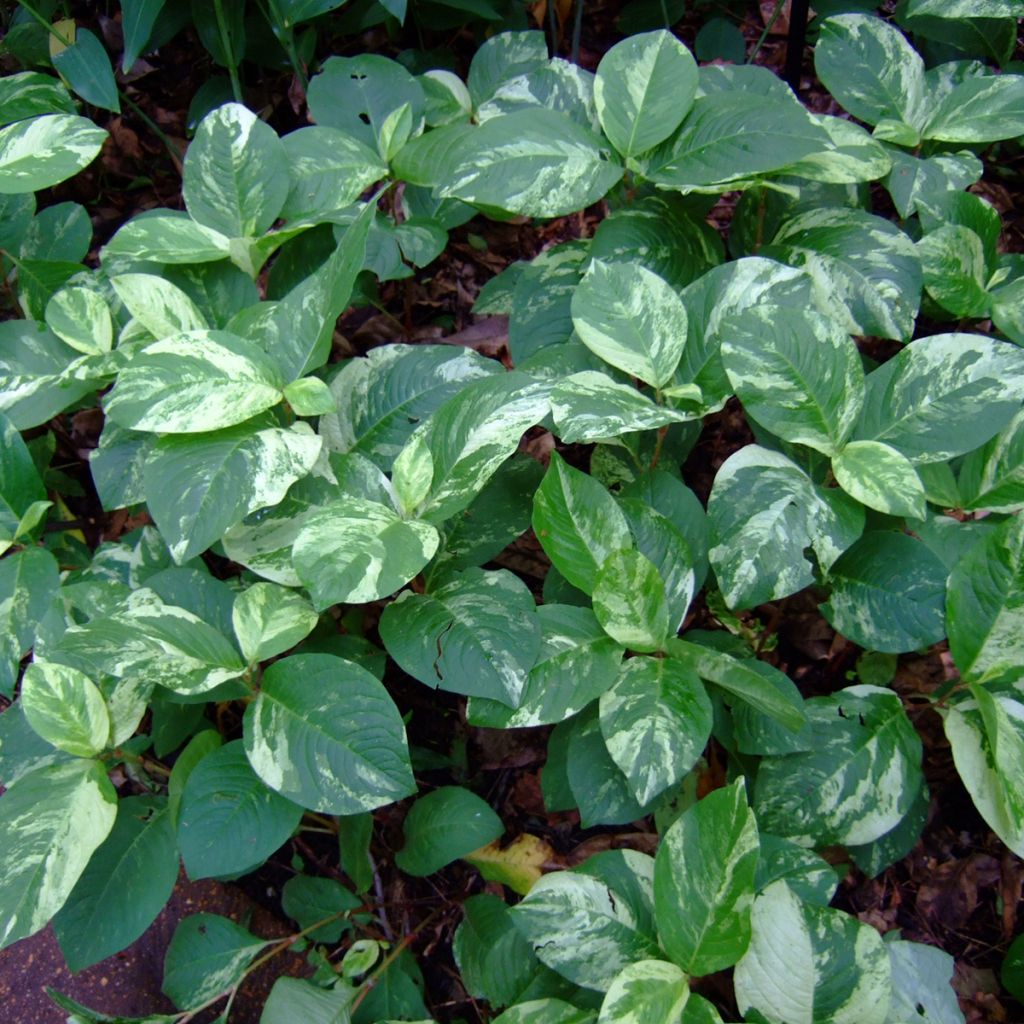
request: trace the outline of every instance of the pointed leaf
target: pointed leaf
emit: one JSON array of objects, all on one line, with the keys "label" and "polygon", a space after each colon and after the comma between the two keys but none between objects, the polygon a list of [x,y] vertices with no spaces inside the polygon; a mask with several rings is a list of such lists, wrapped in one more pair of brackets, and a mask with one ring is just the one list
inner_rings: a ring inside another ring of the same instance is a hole
[{"label": "pointed leaf", "polygon": [[16,194],[33,192],[54,185],[71,177],[90,163],[98,154],[108,134],[86,118],[71,114],[47,114],[42,116],[19,121],[0,129],[0,194]]},{"label": "pointed leaf", "polygon": [[111,723],[107,708],[99,688],[83,673],[62,664],[39,661],[27,666],[22,682],[21,704],[25,717],[37,734],[57,748],[80,757],[90,757],[104,750],[110,743]]},{"label": "pointed leaf", "polygon": [[627,647],[639,651],[652,651],[661,649],[670,632],[669,613],[664,584],[655,566],[642,553],[630,548],[612,552],[604,561],[595,578],[593,592],[594,612],[605,631],[615,640]]},{"label": "pointed leaf", "polygon": [[832,469],[838,483],[850,495],[870,508],[890,515],[924,519],[926,514],[925,489],[911,462],[892,447],[877,441],[853,441],[832,457]]}]

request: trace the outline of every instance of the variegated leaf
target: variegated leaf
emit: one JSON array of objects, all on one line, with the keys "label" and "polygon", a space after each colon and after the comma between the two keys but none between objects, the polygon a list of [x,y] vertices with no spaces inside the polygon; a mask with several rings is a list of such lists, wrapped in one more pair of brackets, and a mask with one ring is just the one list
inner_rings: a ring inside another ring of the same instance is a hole
[{"label": "variegated leaf", "polygon": [[322,442],[305,423],[296,423],[289,429],[259,426],[247,423],[210,433],[160,438],[145,461],[142,482],[147,504],[177,563],[181,564],[210,547],[250,512],[281,502],[291,485],[311,471],[319,455]]},{"label": "variegated leaf", "polygon": [[949,577],[946,605],[950,652],[961,675],[966,679],[981,682],[1018,673],[1024,648],[1024,518],[1014,517],[1003,523],[983,540],[973,545],[957,563]]},{"label": "variegated leaf", "polygon": [[23,119],[0,129],[0,194],[17,194],[34,192],[54,185],[71,177],[90,163],[97,156],[108,134],[93,124],[89,119],[69,113],[48,113],[41,116]]},{"label": "variegated leaf", "polygon": [[599,136],[561,114],[538,107],[494,118],[456,139],[449,153],[445,179],[440,187],[441,195],[530,217],[558,217],[583,208],[600,199],[621,178],[623,170]]},{"label": "variegated leaf", "polygon": [[530,942],[541,961],[564,977],[586,988],[607,991],[620,971],[637,960],[658,958],[658,947],[653,937],[639,930],[639,922],[628,903],[597,878],[564,871],[546,874],[511,912],[515,925]]},{"label": "variegated leaf", "polygon": [[239,103],[229,103],[218,107],[205,116],[198,126],[184,162],[182,193],[188,211],[195,221],[230,238],[260,235],[271,227],[283,207],[289,188],[288,157],[274,130]]},{"label": "variegated leaf", "polygon": [[426,685],[468,695],[486,697],[514,708],[519,705],[529,672],[540,650],[541,630],[533,597],[523,582],[509,572],[472,569],[449,575],[443,585],[425,595],[406,591],[384,609],[379,629],[386,648],[401,668]]},{"label": "variegated leaf", "polygon": [[975,144],[1016,137],[1024,132],[1024,77],[1016,73],[968,77],[961,81],[932,108],[921,133],[924,138],[947,142]]},{"label": "variegated leaf", "polygon": [[835,322],[812,311],[783,306],[760,305],[744,312],[727,316],[722,320],[722,357],[727,375],[748,414],[774,434],[787,441],[804,444],[831,456],[837,452],[854,428],[863,403],[864,376],[859,353],[849,334]]},{"label": "variegated leaf", "polygon": [[853,441],[832,457],[832,469],[837,481],[845,492],[868,507],[890,515],[924,519],[926,514],[925,489],[911,462],[894,448],[877,441]]},{"label": "variegated leaf", "polygon": [[795,1021],[812,1021],[816,1024],[887,1024],[891,993],[891,969],[887,951],[877,931],[846,913],[805,903],[782,881],[777,881],[755,899],[752,913],[753,936],[749,951],[736,967],[734,985],[741,1014],[754,1011],[769,1024],[790,1024]]},{"label": "variegated leaf", "polygon": [[595,104],[595,79],[593,73],[560,58],[556,57],[522,75],[504,81],[489,99],[477,109],[476,122],[482,124],[491,118],[530,108],[545,108],[565,115],[581,126],[596,132],[601,131]]},{"label": "variegated leaf", "polygon": [[687,977],[678,967],[661,960],[640,960],[623,968],[610,985],[601,1006],[598,1024],[677,1024],[688,999],[690,991]]},{"label": "variegated leaf", "polygon": [[839,184],[849,184],[880,180],[889,172],[893,164],[893,159],[882,145],[871,137],[862,127],[846,119],[825,115],[815,115],[814,119],[828,134],[830,145],[807,155],[786,169],[786,174],[815,181]]},{"label": "variegated leaf", "polygon": [[0,886],[0,949],[41,930],[64,904],[93,854],[112,829],[116,815],[117,795],[99,761],[77,759],[40,768],[24,776],[0,798],[0,856],[6,866]]},{"label": "variegated leaf", "polygon": [[89,287],[82,285],[66,285],[55,293],[46,305],[45,318],[48,326],[66,343],[77,351],[87,355],[99,355],[109,351],[113,341],[113,326],[108,306],[100,294]]},{"label": "variegated leaf", "polygon": [[171,282],[154,274],[130,273],[111,277],[111,283],[118,296],[133,317],[141,323],[155,338],[160,339],[185,331],[202,330],[208,327],[205,317],[187,293]]},{"label": "variegated leaf", "polygon": [[984,336],[953,332],[916,340],[867,376],[865,407],[855,434],[857,439],[883,441],[915,463],[942,462],[977,448],[1003,428],[1019,410],[1024,394],[1024,351],[1014,345]]},{"label": "variegated leaf", "polygon": [[687,315],[685,306],[674,290],[661,278],[638,263],[606,263],[594,259],[572,298],[572,320],[579,337],[598,357],[658,389],[670,381],[681,356],[687,333]]},{"label": "variegated leaf", "polygon": [[707,505],[711,547],[709,557],[725,599],[730,608],[745,608],[794,593],[814,582],[812,567],[803,554],[805,547],[812,547],[822,568],[828,568],[863,530],[863,508],[842,494],[817,488],[797,465],[781,454],[752,444],[734,453],[718,471]]},{"label": "variegated leaf", "polygon": [[244,657],[251,664],[282,654],[303,640],[316,626],[318,617],[314,609],[301,595],[271,583],[256,583],[249,586],[235,597],[232,609],[232,620],[235,634]]},{"label": "variegated leaf", "polygon": [[518,707],[513,709],[500,702],[481,697],[470,697],[467,713],[468,720],[475,726],[494,728],[515,728],[557,723],[577,713],[607,690],[618,676],[623,649],[605,633],[589,609],[565,605],[547,603],[536,608],[542,631],[541,649],[530,671]]},{"label": "variegated leaf", "polygon": [[231,252],[230,239],[219,232],[200,224],[178,211],[160,211],[139,215],[120,227],[103,251],[104,260],[117,257],[168,264],[187,264],[211,262],[227,259]]},{"label": "variegated leaf", "polygon": [[80,757],[90,757],[103,751],[111,742],[111,723],[107,708],[99,688],[83,673],[71,667],[52,662],[35,661],[26,668],[21,685],[21,706],[26,719],[36,733],[56,748]]},{"label": "variegated leaf", "polygon": [[944,725],[958,773],[982,817],[1010,849],[1020,857],[1024,850],[1024,781],[1021,777],[1021,766],[1024,755],[1024,705],[1016,696],[989,693],[983,686],[971,685],[971,692],[974,698],[954,705],[944,712]]},{"label": "variegated leaf", "polygon": [[958,316],[979,318],[988,315],[991,301],[986,285],[989,276],[983,243],[980,237],[968,227],[956,224],[945,224],[923,236],[917,244],[916,248],[922,263],[925,287],[929,295],[946,310]]},{"label": "variegated leaf", "polygon": [[652,562],[632,547],[611,552],[599,568],[593,587],[594,612],[603,629],[616,641],[633,650],[649,652],[661,649],[670,633],[669,610],[664,582]]},{"label": "variegated leaf", "polygon": [[436,551],[439,543],[438,531],[428,523],[415,520],[405,521],[391,508],[379,503],[353,497],[340,499],[313,510],[304,520],[292,548],[292,559],[300,579],[309,591],[316,607],[320,611],[333,604],[364,603],[391,595],[419,573]]},{"label": "variegated leaf", "polygon": [[897,825],[909,810],[922,784],[921,742],[895,692],[878,687],[857,684],[828,697],[811,698],[804,703],[812,731],[811,748],[798,753],[764,758],[759,765],[754,804],[760,826],[766,831],[792,840],[804,846],[858,845],[874,841]]},{"label": "variegated leaf", "polygon": [[625,775],[638,802],[644,805],[680,781],[701,756],[711,732],[712,706],[703,684],[695,673],[680,661],[668,658],[636,657],[624,662],[617,682],[599,698],[601,730],[610,755]]},{"label": "variegated leaf", "polygon": [[594,91],[598,114],[605,134],[621,154],[628,157],[644,152],[668,138],[681,123],[689,110],[697,90],[697,66],[690,52],[667,29],[630,36],[610,48],[599,63]]},{"label": "variegated leaf", "polygon": [[198,433],[236,425],[281,402],[284,383],[274,362],[257,346],[225,331],[192,331],[176,334],[146,346],[119,375],[116,386],[106,399],[105,414],[124,427],[162,433]]},{"label": "variegated leaf", "polygon": [[896,940],[885,943],[890,960],[892,976],[892,1002],[888,1020],[913,1021],[916,1016],[924,1024],[967,1024],[953,985],[955,966],[954,957],[938,948],[918,942]]},{"label": "variegated leaf", "polygon": [[911,337],[920,301],[922,270],[913,242],[893,224],[860,209],[809,209],[786,222],[760,251],[762,255],[802,268],[813,280],[816,305],[831,315],[851,333],[876,335],[901,340]]},{"label": "variegated leaf", "polygon": [[980,448],[966,456],[960,468],[958,483],[962,500],[955,503],[966,510],[985,510],[997,512],[1015,512],[1024,506],[1024,412],[1018,414],[997,435]]},{"label": "variegated leaf", "polygon": [[333,814],[353,814],[371,810],[400,799],[415,791],[402,718],[383,685],[364,669],[351,662],[330,655],[313,654],[292,656],[273,663],[264,673],[259,695],[247,708],[243,724],[245,747],[252,767],[268,786],[305,807]]}]

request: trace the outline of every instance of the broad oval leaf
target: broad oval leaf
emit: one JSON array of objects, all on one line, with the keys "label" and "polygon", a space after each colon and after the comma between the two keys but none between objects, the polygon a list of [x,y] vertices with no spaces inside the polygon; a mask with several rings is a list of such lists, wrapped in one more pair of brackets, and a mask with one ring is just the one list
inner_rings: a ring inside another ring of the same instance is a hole
[{"label": "broad oval leaf", "polygon": [[980,448],[966,456],[960,468],[958,484],[962,499],[962,507],[966,510],[985,510],[997,512],[1015,512],[1024,506],[1024,412],[1017,414],[1001,432]]},{"label": "broad oval leaf", "polygon": [[83,673],[73,668],[53,662],[37,661],[26,668],[21,687],[21,705],[27,720],[37,734],[57,748],[80,757],[90,757],[102,751],[110,744],[111,724],[107,708],[99,688]]},{"label": "broad oval leaf", "polygon": [[41,547],[33,546],[12,554],[0,561],[0,692],[9,699],[13,696],[21,659],[33,645],[39,624],[47,613],[60,587],[59,564],[50,552]]},{"label": "broad oval leaf", "polygon": [[642,153],[667,139],[685,118],[696,93],[698,77],[696,63],[688,50],[669,31],[662,30],[630,36],[611,47],[599,63],[594,87],[594,97],[603,130],[618,151],[626,157]]},{"label": "broad oval leaf", "polygon": [[226,331],[186,331],[152,343],[138,353],[118,376],[118,381],[105,403],[106,414],[119,425],[139,430],[166,433],[198,433],[236,425],[279,403],[284,382],[272,359],[253,344]]},{"label": "broad oval leaf", "polygon": [[113,326],[108,305],[100,294],[88,287],[80,285],[66,285],[55,293],[46,305],[45,318],[47,325],[67,344],[77,351],[87,355],[100,355],[111,350],[113,339]]},{"label": "broad oval leaf", "polygon": [[945,636],[944,610],[947,570],[939,558],[923,543],[905,534],[889,531],[873,531],[865,534],[830,567],[827,578],[833,589],[829,601],[821,606],[822,613],[837,631],[866,649],[895,653],[906,652],[938,642]]},{"label": "broad oval leaf", "polygon": [[960,82],[933,107],[922,130],[923,138],[958,143],[980,143],[1012,138],[1024,132],[1024,76],[1017,74],[1001,74],[969,77]]},{"label": "broad oval leaf", "polygon": [[437,550],[439,538],[436,528],[425,522],[403,520],[391,509],[382,504],[353,497],[340,499],[313,510],[304,520],[292,549],[292,559],[300,579],[310,592],[315,607],[321,611],[334,603],[364,603],[391,595],[419,573]]},{"label": "broad oval leaf", "polygon": [[922,784],[921,742],[895,692],[877,687],[858,684],[827,697],[812,698],[804,703],[812,731],[810,748],[802,752],[763,759],[759,766],[754,803],[760,826],[767,832],[793,840],[803,846],[858,845],[874,841],[895,827],[909,811]]},{"label": "broad oval leaf", "polygon": [[655,387],[662,387],[671,379],[680,359],[687,336],[687,313],[682,301],[674,290],[660,277],[639,263],[606,263],[595,259],[572,297],[572,317],[574,326],[584,344],[605,361]]},{"label": "broad oval leaf", "polygon": [[611,553],[602,564],[594,583],[593,594],[594,612],[605,631],[614,639],[628,648],[646,652],[662,649],[670,631],[669,614],[665,585],[653,563],[641,553],[631,548],[625,548]]},{"label": "broad oval leaf", "polygon": [[283,587],[270,583],[254,583],[237,595],[232,608],[232,621],[235,634],[244,657],[252,664],[280,655],[303,640],[316,627],[318,615],[308,602],[300,595]]},{"label": "broad oval leaf", "polygon": [[179,873],[179,858],[173,824],[165,798],[146,795],[120,799],[112,831],[99,848],[54,921],[54,930],[69,968],[77,972],[116,954],[140,937],[153,922],[170,897]]},{"label": "broad oval leaf", "polygon": [[330,655],[296,655],[273,663],[264,673],[260,693],[246,710],[243,727],[246,750],[252,767],[268,786],[305,807],[334,814],[353,814],[379,807],[408,795],[414,788],[403,723],[396,707],[382,684],[360,666]]},{"label": "broad oval leaf", "polygon": [[403,824],[405,844],[395,857],[395,863],[403,872],[420,877],[434,873],[453,861],[474,851],[500,837],[505,830],[501,820],[484,800],[471,791],[459,786],[445,786],[419,798],[411,807]]},{"label": "broad oval leaf", "polygon": [[690,994],[687,976],[676,966],[661,960],[640,960],[624,968],[613,981],[602,1002],[598,1024],[677,1024]]},{"label": "broad oval leaf", "polygon": [[862,407],[864,392],[864,373],[857,348],[843,327],[813,311],[784,306],[760,305],[737,315],[726,316],[722,323],[722,358],[728,378],[749,415],[774,434],[790,442],[804,444],[830,455],[840,448],[853,429]]},{"label": "broad oval leaf", "polygon": [[606,991],[623,968],[638,960],[658,958],[658,947],[653,937],[639,930],[639,923],[629,904],[596,878],[570,872],[554,872],[543,877],[511,912],[515,925],[530,942],[541,961],[564,977],[586,988]]},{"label": "broad oval leaf", "polygon": [[680,781],[700,757],[710,736],[712,723],[712,706],[703,684],[696,673],[679,661],[669,658],[650,658],[636,657],[625,662],[617,682],[600,697],[600,724],[609,754],[624,773],[638,802],[644,804]]},{"label": "broad oval leaf", "polygon": [[704,975],[733,965],[745,954],[751,935],[750,913],[759,848],[758,827],[746,797],[743,777],[729,786],[712,792],[682,814],[665,833],[655,858],[655,912],[660,940],[670,958],[688,974]]},{"label": "broad oval leaf", "polygon": [[[0,949],[41,930],[64,904],[94,853],[111,831],[116,817],[117,796],[102,765],[93,760],[79,759],[41,768],[24,776],[0,798],[0,853],[5,869],[0,887]],[[68,836],[75,836],[75,842],[68,843]]]},{"label": "broad oval leaf", "polygon": [[138,273],[129,273],[113,276],[110,282],[118,296],[132,315],[156,338],[160,339],[183,331],[200,330],[209,327],[204,316],[190,296],[175,284],[154,274]]},{"label": "broad oval leaf", "polygon": [[980,682],[1018,672],[1024,647],[1024,518],[1014,517],[1001,524],[994,532],[970,548],[955,566],[949,577],[946,605],[950,651],[957,668],[965,679]]},{"label": "broad oval leaf", "polygon": [[837,481],[845,492],[868,507],[890,515],[908,517],[923,520],[926,514],[925,489],[912,463],[903,455],[888,445],[875,441],[853,441],[832,457],[832,469]]},{"label": "broad oval leaf", "polygon": [[518,706],[531,668],[541,647],[541,630],[533,596],[523,582],[508,572],[471,569],[448,576],[443,585],[424,595],[407,591],[384,609],[379,628],[386,648],[401,668],[426,685],[468,695],[490,698],[514,708]]},{"label": "broad oval leaf", "polygon": [[178,842],[186,871],[192,880],[246,873],[259,866],[293,834],[302,816],[303,808],[270,789],[250,766],[242,741],[234,741],[218,748],[202,759],[189,776],[184,788],[178,820]]},{"label": "broad oval leaf", "polygon": [[885,1024],[889,1019],[891,976],[889,957],[878,931],[847,913],[802,902],[784,881],[777,881],[755,899],[752,913],[753,936],[749,950],[734,971],[736,995],[741,1014],[752,1010],[770,1024],[787,1024],[796,1020],[824,1024]]},{"label": "broad oval leaf", "polygon": [[493,118],[456,139],[447,157],[444,179],[439,191],[443,196],[533,217],[558,217],[586,207],[603,197],[622,176],[623,170],[597,135],[560,113],[536,107]]},{"label": "broad oval leaf", "polygon": [[199,123],[184,162],[182,193],[187,208],[194,220],[230,238],[259,235],[269,229],[281,211],[289,190],[288,157],[275,131],[240,103],[229,103],[216,108]]},{"label": "broad oval leaf", "polygon": [[19,121],[0,129],[0,194],[30,193],[54,185],[71,177],[90,163],[98,154],[108,134],[86,118],[71,114],[47,114],[42,116]]}]

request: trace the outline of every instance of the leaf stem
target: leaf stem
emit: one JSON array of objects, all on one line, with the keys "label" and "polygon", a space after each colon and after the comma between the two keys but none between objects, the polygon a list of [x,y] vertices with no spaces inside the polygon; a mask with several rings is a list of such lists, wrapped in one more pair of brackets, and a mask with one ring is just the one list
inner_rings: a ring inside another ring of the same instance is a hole
[{"label": "leaf stem", "polygon": [[222,0],[214,0],[214,8],[220,39],[230,78],[232,90],[236,102],[243,104],[244,100],[238,75],[238,68],[227,24],[224,13]]},{"label": "leaf stem", "polygon": [[66,47],[70,47],[74,45],[74,41],[63,36],[52,23],[45,18],[27,2],[21,2],[22,8],[60,42]]}]

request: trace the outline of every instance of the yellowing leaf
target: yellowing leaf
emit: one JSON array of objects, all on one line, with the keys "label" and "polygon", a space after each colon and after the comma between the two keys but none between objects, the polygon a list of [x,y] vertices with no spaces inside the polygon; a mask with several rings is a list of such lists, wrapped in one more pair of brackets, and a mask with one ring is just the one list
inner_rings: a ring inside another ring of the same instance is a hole
[{"label": "yellowing leaf", "polygon": [[503,849],[497,840],[475,851],[464,858],[480,871],[485,879],[502,883],[521,895],[526,895],[544,872],[544,866],[557,859],[554,849],[546,842],[531,834],[523,834]]}]

